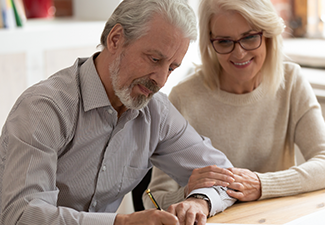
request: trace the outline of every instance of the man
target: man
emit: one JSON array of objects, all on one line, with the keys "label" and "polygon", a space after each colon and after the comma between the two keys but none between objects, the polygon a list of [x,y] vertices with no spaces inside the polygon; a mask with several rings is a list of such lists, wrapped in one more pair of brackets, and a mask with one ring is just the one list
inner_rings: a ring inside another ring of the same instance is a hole
[{"label": "man", "polygon": [[180,65],[190,42],[196,38],[195,19],[193,11],[181,0],[124,0],[116,9],[106,25],[101,38],[103,50],[87,59],[78,59],[73,66],[58,72],[48,79],[35,85],[24,92],[16,102],[5,123],[0,141],[0,172],[1,224],[84,224],[182,224],[205,223],[207,215],[213,215],[234,203],[221,187],[216,187],[194,190],[186,201],[171,206],[168,211],[148,210],[127,215],[120,215],[115,213],[124,195],[133,189],[153,165],[157,166],[174,178],[179,184],[185,185],[194,168],[214,164],[224,168],[233,166],[224,155],[212,147],[208,139],[199,136],[171,104],[165,95],[157,92],[165,83],[170,73]]}]

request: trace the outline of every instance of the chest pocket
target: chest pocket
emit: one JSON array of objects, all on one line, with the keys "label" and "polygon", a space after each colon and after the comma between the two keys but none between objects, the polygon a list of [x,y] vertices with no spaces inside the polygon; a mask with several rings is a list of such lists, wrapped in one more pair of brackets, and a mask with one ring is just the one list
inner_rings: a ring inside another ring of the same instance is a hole
[{"label": "chest pocket", "polygon": [[119,187],[119,191],[118,191],[117,195],[124,195],[131,191],[143,178],[149,170],[151,168],[144,168],[146,169],[141,168],[131,167],[127,165],[123,168],[123,172]]}]

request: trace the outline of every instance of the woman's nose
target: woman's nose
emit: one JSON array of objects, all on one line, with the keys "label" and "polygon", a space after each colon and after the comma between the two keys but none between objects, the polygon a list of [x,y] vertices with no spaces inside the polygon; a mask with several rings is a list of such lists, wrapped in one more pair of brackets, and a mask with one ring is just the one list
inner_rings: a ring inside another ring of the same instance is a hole
[{"label": "woman's nose", "polygon": [[239,58],[243,58],[246,54],[248,52],[244,49],[242,47],[239,43],[235,43],[235,45],[234,49],[232,53],[235,54],[236,57]]}]

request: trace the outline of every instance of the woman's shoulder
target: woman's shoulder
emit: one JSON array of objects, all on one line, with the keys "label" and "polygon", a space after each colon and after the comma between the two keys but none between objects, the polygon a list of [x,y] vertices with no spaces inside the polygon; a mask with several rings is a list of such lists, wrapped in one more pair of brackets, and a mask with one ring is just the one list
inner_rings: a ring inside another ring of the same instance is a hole
[{"label": "woman's shoulder", "polygon": [[285,62],[284,64],[285,78],[285,89],[294,91],[298,93],[302,93],[306,94],[309,93],[313,94],[313,91],[310,84],[308,79],[307,78],[308,74],[304,74],[303,70],[301,69],[300,65],[297,64],[292,62]]},{"label": "woman's shoulder", "polygon": [[293,62],[287,61],[289,62],[284,62],[284,70],[286,78],[289,76],[291,76],[295,78],[303,78],[305,77],[303,73],[303,71],[300,65],[294,62]]},{"label": "woman's shoulder", "polygon": [[304,74],[303,73],[301,68],[299,64],[292,62],[284,62],[284,69],[285,77],[285,81],[287,84],[287,86],[290,82],[291,84],[302,83],[308,82]]},{"label": "woman's shoulder", "polygon": [[287,75],[288,71],[290,73],[299,72],[301,69],[300,65],[296,63],[288,61],[284,62],[284,70],[286,73]]}]

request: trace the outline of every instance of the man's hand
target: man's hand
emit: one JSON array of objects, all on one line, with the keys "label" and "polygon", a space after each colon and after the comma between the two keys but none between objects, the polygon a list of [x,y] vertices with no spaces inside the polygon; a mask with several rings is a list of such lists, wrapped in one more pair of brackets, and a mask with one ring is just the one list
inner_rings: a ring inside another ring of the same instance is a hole
[{"label": "man's hand", "polygon": [[229,168],[229,169],[234,175],[235,181],[228,185],[228,189],[229,188],[234,190],[227,190],[227,194],[230,196],[235,198],[241,201],[253,201],[259,199],[261,195],[261,184],[259,179],[257,175],[251,171],[247,169],[237,168]]},{"label": "man's hand", "polygon": [[166,211],[163,211],[155,209],[151,209],[149,210],[145,210],[138,212],[137,212],[130,214],[119,214],[117,215],[115,220],[114,225],[128,225],[130,224],[135,225],[139,224],[140,225],[170,225],[179,225],[179,222],[176,216]]},{"label": "man's hand", "polygon": [[215,165],[204,167],[202,168],[194,169],[190,177],[187,185],[185,189],[184,190],[184,196],[186,197],[192,190],[196,189],[209,187],[216,186],[222,186],[226,187],[235,180],[233,174],[230,170],[221,168]]},{"label": "man's hand", "polygon": [[209,213],[208,208],[208,204],[205,200],[201,199],[191,198],[191,197],[184,201],[170,206],[167,211],[177,216],[179,221],[179,225],[193,225],[194,223],[198,225],[205,225],[207,220],[207,216]]}]

